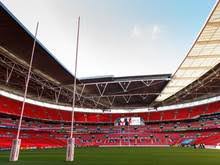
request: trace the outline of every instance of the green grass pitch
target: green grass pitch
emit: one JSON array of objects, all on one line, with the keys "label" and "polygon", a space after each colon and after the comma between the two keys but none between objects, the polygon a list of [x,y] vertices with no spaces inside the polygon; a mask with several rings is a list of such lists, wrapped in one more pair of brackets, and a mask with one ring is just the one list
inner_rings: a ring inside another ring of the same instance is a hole
[{"label": "green grass pitch", "polygon": [[0,165],[67,165],[71,164],[78,165],[220,165],[220,151],[216,150],[193,149],[187,148],[77,148],[75,152],[75,162],[65,162],[65,149],[59,149],[37,150],[31,150],[21,151],[19,161],[17,162],[8,162],[9,152],[0,152]]}]

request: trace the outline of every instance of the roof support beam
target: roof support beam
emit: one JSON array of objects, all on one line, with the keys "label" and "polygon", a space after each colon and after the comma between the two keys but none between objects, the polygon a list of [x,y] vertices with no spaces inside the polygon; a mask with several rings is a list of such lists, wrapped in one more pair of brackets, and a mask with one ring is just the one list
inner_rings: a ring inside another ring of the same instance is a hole
[{"label": "roof support beam", "polygon": [[187,80],[196,79],[198,77],[174,77],[173,80],[175,79],[178,80]]},{"label": "roof support beam", "polygon": [[196,44],[198,45],[202,45],[215,44],[220,44],[220,40],[206,40],[202,41],[197,41]]},{"label": "roof support beam", "polygon": [[77,94],[78,98],[77,96],[79,102],[83,94],[85,87],[85,86],[84,84],[81,90],[80,94]]},{"label": "roof support beam", "polygon": [[153,83],[153,80],[149,80],[145,81],[144,80],[142,81],[144,85],[148,87],[152,85],[151,84]]},{"label": "roof support beam", "polygon": [[7,67],[7,72],[6,77],[7,75],[6,79],[6,83],[7,85],[10,79],[15,66],[15,65],[14,63],[9,73],[9,69]]},{"label": "roof support beam", "polygon": [[96,84],[96,86],[99,92],[100,96],[104,96],[103,95],[105,92],[106,88],[108,84],[109,83],[104,83],[106,84]]},{"label": "roof support beam", "polygon": [[43,95],[44,87],[42,84],[41,89],[38,95],[38,99],[41,99],[42,95]]},{"label": "roof support beam", "polygon": [[220,58],[220,54],[214,54],[212,55],[196,55],[186,57],[189,59],[205,59],[216,58]]},{"label": "roof support beam", "polygon": [[190,67],[182,67],[178,69],[181,70],[205,70],[203,69],[208,70],[214,67],[212,66],[200,66],[192,67],[194,66]]},{"label": "roof support beam", "polygon": [[130,81],[128,82],[119,82],[119,84],[123,90],[124,92],[128,92],[127,91],[131,82]]},{"label": "roof support beam", "polygon": [[162,77],[161,75],[161,78],[157,77],[153,78],[146,78],[136,79],[130,80],[132,79],[126,80],[119,80],[109,81],[97,82],[99,83],[95,82],[90,82],[78,84],[80,86],[85,85],[83,84],[88,85],[104,84],[106,83],[111,84],[119,83],[128,82],[132,82],[147,81],[151,81],[149,80],[156,81],[156,80],[161,81],[159,80],[167,81],[171,80],[171,78],[166,76],[167,77]]},{"label": "roof support beam", "polygon": [[116,96],[111,96],[113,97],[107,97],[107,98],[109,102],[111,107],[114,103],[115,97]]},{"label": "roof support beam", "polygon": [[207,26],[216,27],[220,27],[220,22],[209,22],[208,21]]},{"label": "roof support beam", "polygon": [[55,93],[55,102],[58,103],[60,95],[62,88],[59,88],[59,89],[58,93],[56,90]]},{"label": "roof support beam", "polygon": [[[131,96],[142,96],[149,95],[147,96],[152,95],[157,95],[161,94],[156,92],[154,93],[133,93],[135,94],[128,93],[126,94],[122,93],[124,94],[119,94],[107,95],[103,95],[102,97],[116,97]],[[99,95],[89,95],[91,96],[87,95],[89,96],[83,96],[86,98],[94,98],[101,97]]]},{"label": "roof support beam", "polygon": [[167,88],[181,88],[186,87],[184,86],[178,85],[180,86],[177,85],[175,86],[167,86]]},{"label": "roof support beam", "polygon": [[126,102],[126,103],[130,103],[129,102],[132,96],[123,96],[123,97]]},{"label": "roof support beam", "polygon": [[148,96],[149,95],[140,95],[140,97],[141,97],[144,102]]}]

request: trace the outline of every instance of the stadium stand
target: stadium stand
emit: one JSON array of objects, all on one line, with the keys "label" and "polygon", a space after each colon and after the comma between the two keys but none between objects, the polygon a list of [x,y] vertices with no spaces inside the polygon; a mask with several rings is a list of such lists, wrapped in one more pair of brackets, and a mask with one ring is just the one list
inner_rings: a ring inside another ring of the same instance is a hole
[{"label": "stadium stand", "polygon": [[[186,144],[188,142],[193,145],[203,144],[208,145],[218,145],[220,142],[219,138],[220,136],[220,125],[219,102],[215,102],[207,105],[201,105],[193,107],[172,110],[153,112],[116,114],[112,113],[93,113],[75,112],[75,123],[74,134],[76,138],[76,146],[122,146],[126,145],[165,146],[179,145]],[[25,119],[22,124],[22,130],[21,134],[22,142],[22,148],[50,148],[65,147],[66,143],[66,139],[69,135],[71,112],[62,110],[57,110],[30,104],[26,104],[24,115]],[[0,95],[0,148],[10,148],[11,142],[15,136],[18,123],[18,118],[20,111],[21,102]],[[114,121],[120,117],[141,117],[146,124],[142,126],[114,126]],[[207,109],[208,106],[211,109]]]},{"label": "stadium stand", "polygon": [[[97,113],[75,112],[75,121],[79,123],[113,123],[116,119],[121,117],[138,116],[145,120],[149,122],[164,121],[174,121],[192,119],[198,118],[200,115],[204,115],[216,113],[220,112],[220,105],[220,102],[211,103],[207,105],[203,105],[175,110],[162,111],[154,112],[130,113],[125,114]],[[36,105],[26,104],[24,116],[28,118],[34,119],[38,119],[50,121],[56,121],[71,122],[71,111],[58,110],[45,107],[41,107]],[[18,116],[20,115],[21,102],[2,96],[0,96],[0,113]]]}]

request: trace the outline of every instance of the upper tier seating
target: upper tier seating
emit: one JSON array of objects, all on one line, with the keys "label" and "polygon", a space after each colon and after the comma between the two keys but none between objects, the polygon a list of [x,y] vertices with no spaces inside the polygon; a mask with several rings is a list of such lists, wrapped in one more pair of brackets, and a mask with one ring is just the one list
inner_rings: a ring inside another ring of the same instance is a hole
[{"label": "upper tier seating", "polygon": [[[78,123],[113,123],[117,118],[131,116],[138,116],[142,118],[145,122],[166,121],[172,121],[190,119],[197,118],[201,115],[206,114],[211,114],[215,113],[220,112],[220,102],[214,102],[216,103],[211,103],[207,105],[203,105],[187,108],[178,109],[174,110],[161,111],[151,112],[116,114],[106,113],[93,113],[75,112],[75,121]],[[33,119],[37,119],[50,121],[71,122],[71,111],[58,110],[39,106],[26,103],[24,113],[24,117]],[[21,111],[21,102],[2,96],[0,96],[0,113],[4,114],[8,114],[12,115],[19,116]]]}]

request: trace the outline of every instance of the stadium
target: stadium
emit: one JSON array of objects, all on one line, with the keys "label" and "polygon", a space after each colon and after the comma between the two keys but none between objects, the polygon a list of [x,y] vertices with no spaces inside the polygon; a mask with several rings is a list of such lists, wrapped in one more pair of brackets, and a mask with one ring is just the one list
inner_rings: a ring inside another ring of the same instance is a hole
[{"label": "stadium", "polygon": [[[127,76],[105,76],[81,78],[77,77],[77,60],[78,50],[76,49],[75,74],[67,70],[37,38],[38,23],[34,34],[31,33],[1,1],[0,3],[0,115],[0,164],[14,164],[31,165],[40,164],[45,165],[54,164],[75,164],[80,165],[89,164],[93,165],[106,164],[112,164],[127,165],[132,164],[141,165],[145,164],[166,165],[183,164],[216,165],[220,163],[220,31],[220,2],[217,1],[210,13],[200,32],[197,31],[198,35],[185,57],[174,73],[168,74],[137,75]],[[77,43],[77,49],[80,35],[80,16],[78,20]]]}]

